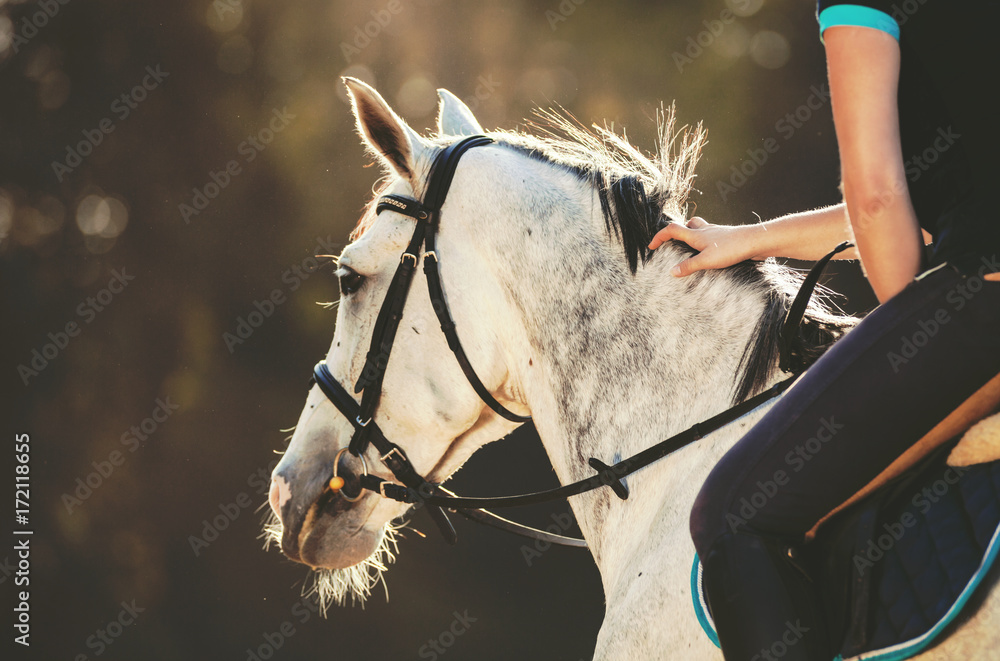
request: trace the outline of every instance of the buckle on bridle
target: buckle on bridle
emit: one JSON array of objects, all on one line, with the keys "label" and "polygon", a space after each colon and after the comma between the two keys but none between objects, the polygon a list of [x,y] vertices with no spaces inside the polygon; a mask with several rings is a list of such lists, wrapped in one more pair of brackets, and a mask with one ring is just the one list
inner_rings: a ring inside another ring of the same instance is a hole
[{"label": "buckle on bridle", "polygon": [[416,268],[418,261],[418,259],[416,255],[410,253],[404,252],[401,256],[401,263],[405,262],[407,256],[413,260],[413,268]]},{"label": "buckle on bridle", "polygon": [[366,421],[362,422],[359,414],[357,417],[356,415],[356,423],[361,427],[365,427],[371,422],[372,418],[370,416]]},{"label": "buckle on bridle", "polygon": [[395,446],[388,452],[380,457],[381,461],[386,464],[388,458],[395,454],[398,456],[398,460],[402,462],[406,462],[406,458],[400,450],[399,446]]}]

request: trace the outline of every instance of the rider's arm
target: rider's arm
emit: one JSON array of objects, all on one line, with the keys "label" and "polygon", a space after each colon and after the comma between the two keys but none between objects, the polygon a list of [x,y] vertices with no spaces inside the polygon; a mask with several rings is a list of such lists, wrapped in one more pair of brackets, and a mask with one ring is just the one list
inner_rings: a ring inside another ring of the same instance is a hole
[{"label": "rider's arm", "polygon": [[[696,216],[686,224],[672,223],[656,234],[649,246],[652,250],[667,240],[675,239],[686,243],[700,252],[677,265],[673,275],[687,275],[698,270],[725,267],[747,259],[764,259],[768,257],[785,257],[804,260],[817,260],[838,244],[851,239],[845,204],[791,214],[761,223],[736,226],[713,225]],[[858,259],[857,250],[851,249],[837,255],[834,259]]]},{"label": "rider's arm", "polygon": [[885,301],[905,287],[919,271],[921,260],[921,233],[909,195],[901,150],[897,101],[900,53],[896,37],[880,29],[854,25],[834,25],[824,31],[833,113],[841,162],[844,197],[860,257],[871,285],[880,301]]},{"label": "rider's arm", "polygon": [[699,269],[723,267],[745,259],[773,256],[814,259],[853,233],[860,250],[840,255],[845,259],[861,257],[871,283],[880,300],[885,300],[903,288],[919,270],[921,253],[921,233],[908,194],[901,151],[896,100],[899,70],[898,27],[893,19],[882,12],[866,8],[840,6],[820,15],[826,46],[834,116],[841,159],[845,204],[788,216],[758,225],[731,227],[709,225],[700,219],[694,219],[686,226],[674,224],[659,232],[649,246],[654,248],[667,239],[680,239],[702,252],[675,267],[674,275],[686,275]]}]

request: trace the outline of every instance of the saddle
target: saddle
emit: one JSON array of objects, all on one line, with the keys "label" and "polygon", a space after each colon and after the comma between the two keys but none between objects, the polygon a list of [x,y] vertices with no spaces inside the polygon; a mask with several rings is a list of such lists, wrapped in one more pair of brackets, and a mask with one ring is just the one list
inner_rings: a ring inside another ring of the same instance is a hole
[{"label": "saddle", "polygon": [[[823,601],[827,629],[835,647],[830,658],[899,661],[918,654],[934,644],[967,607],[983,597],[976,588],[996,583],[1000,550],[1000,374],[986,384],[865,487],[818,522],[810,532],[796,562],[812,579]],[[707,635],[719,644],[701,587],[701,567],[696,556],[691,578],[695,611]]]},{"label": "saddle", "polygon": [[864,499],[914,467],[922,459],[949,440],[962,437],[947,459],[950,466],[970,466],[1000,459],[1000,412],[993,413],[1000,404],[1000,373],[978,390],[868,484],[849,499],[818,521],[806,535],[807,539],[813,539],[820,527],[839,512]]}]

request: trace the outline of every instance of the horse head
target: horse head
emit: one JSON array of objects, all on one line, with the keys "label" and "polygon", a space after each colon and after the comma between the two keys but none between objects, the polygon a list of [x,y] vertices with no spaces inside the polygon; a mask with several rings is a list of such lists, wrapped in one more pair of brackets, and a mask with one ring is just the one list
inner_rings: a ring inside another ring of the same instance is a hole
[{"label": "horse head", "polygon": [[[372,446],[356,458],[345,451],[354,431],[352,423],[313,385],[284,456],[273,471],[270,502],[274,515],[268,531],[288,557],[318,570],[320,594],[338,601],[351,592],[363,597],[378,578],[393,538],[392,521],[404,515],[408,506],[362,490],[355,499],[333,493],[327,488],[335,466],[351,482],[365,472],[390,480],[394,479]],[[445,480],[482,444],[508,434],[516,425],[490,411],[471,386],[450,351],[423,283],[415,278],[406,301],[391,355],[377,358],[385,362],[380,402],[373,418],[384,434],[403,449],[418,472],[434,483]],[[528,413],[507,364],[497,322],[504,294],[474,251],[476,208],[489,203],[490,178],[478,153],[469,155],[458,169],[442,211],[437,243],[448,307],[458,324],[462,345],[482,382],[504,406],[519,413]],[[337,275],[341,291],[333,339],[325,360],[332,377],[348,387],[364,379],[367,352],[379,312],[416,220],[389,208],[377,213],[373,200],[337,261]],[[366,146],[387,172],[381,192],[421,200],[434,157],[457,137],[483,133],[469,108],[448,92],[441,89],[437,136],[427,139],[414,132],[371,87],[358,80],[346,79],[358,130]]]}]

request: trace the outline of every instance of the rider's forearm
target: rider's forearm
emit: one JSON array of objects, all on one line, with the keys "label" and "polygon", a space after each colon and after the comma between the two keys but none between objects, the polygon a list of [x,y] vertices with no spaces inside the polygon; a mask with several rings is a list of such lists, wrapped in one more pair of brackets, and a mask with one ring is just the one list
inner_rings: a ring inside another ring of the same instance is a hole
[{"label": "rider's forearm", "polygon": [[[809,211],[794,213],[752,226],[753,242],[756,252],[754,259],[762,259],[768,257],[783,257],[811,261],[820,259],[834,247],[844,241],[852,240],[852,236],[845,203]],[[858,253],[854,247],[837,255],[834,259],[858,259]]]}]

